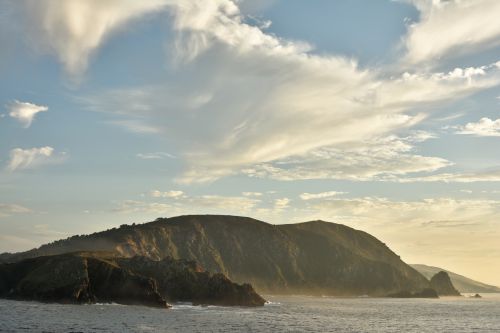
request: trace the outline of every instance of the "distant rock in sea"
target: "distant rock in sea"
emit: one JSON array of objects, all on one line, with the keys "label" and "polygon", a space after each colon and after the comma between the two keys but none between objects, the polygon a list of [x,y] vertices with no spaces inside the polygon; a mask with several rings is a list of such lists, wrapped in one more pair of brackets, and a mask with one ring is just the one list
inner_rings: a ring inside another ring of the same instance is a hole
[{"label": "distant rock in sea", "polygon": [[253,306],[262,306],[266,301],[254,291],[251,285],[246,284],[242,285],[235,284],[222,274],[212,274],[202,270],[195,262],[168,258],[158,261],[154,261],[144,257],[122,258],[106,253],[85,252],[39,257],[8,264],[0,264],[0,297],[15,299],[68,303],[105,303],[134,304],[158,307],[169,307],[168,301],[188,301],[198,304]]},{"label": "distant rock in sea", "polygon": [[383,296],[403,290],[417,292],[430,287],[429,280],[405,263],[383,243],[368,233],[339,224],[320,221],[281,225],[274,225],[246,217],[214,215],[189,215],[170,218],[160,218],[151,223],[128,225],[84,236],[75,236],[48,244],[27,252],[1,255],[0,261],[13,262],[27,258],[78,251],[109,251],[124,257],[142,256],[155,260],[159,260],[169,257],[196,261],[207,271],[221,273],[237,283],[249,283],[261,293],[355,296]]},{"label": "distant rock in sea", "polygon": [[451,281],[449,275],[445,271],[441,271],[436,274],[431,278],[430,283],[432,288],[437,291],[438,295],[441,296],[461,296],[461,294],[456,290]]}]

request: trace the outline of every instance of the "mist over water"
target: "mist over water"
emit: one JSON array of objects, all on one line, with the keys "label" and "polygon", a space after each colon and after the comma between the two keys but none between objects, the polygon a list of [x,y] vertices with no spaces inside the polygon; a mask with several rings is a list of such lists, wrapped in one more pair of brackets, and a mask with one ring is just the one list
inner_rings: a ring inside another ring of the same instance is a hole
[{"label": "mist over water", "polygon": [[101,332],[105,331],[120,332],[378,332],[500,332],[500,294],[484,294],[482,299],[475,299],[464,297],[446,297],[438,299],[343,298],[295,296],[265,296],[271,302],[263,307],[252,308],[208,306],[204,307],[187,304],[174,304],[173,308],[168,310],[136,306],[125,306],[112,304],[82,305],[66,305],[0,300],[0,332]]}]

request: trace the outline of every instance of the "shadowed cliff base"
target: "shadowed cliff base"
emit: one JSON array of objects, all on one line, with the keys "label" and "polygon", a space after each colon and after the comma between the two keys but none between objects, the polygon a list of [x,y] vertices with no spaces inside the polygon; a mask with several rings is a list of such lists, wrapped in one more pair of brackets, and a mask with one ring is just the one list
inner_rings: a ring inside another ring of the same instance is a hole
[{"label": "shadowed cliff base", "polygon": [[0,264],[0,297],[15,299],[79,304],[86,303],[106,303],[133,304],[160,307],[171,307],[167,302],[186,301],[196,304],[204,304],[230,306],[262,306],[266,302],[247,284],[239,285],[232,282],[222,274],[212,274],[204,271],[194,262],[169,258],[157,261],[142,257],[120,258],[108,253],[86,252],[39,257],[8,264]]}]

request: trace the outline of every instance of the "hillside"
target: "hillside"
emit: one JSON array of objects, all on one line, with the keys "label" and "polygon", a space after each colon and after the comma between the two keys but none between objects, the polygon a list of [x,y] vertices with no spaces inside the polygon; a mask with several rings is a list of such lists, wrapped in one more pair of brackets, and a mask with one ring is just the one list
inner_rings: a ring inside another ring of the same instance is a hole
[{"label": "hillside", "polygon": [[482,283],[468,278],[463,276],[441,268],[419,264],[413,264],[409,266],[411,266],[418,271],[427,278],[430,279],[436,274],[441,271],[447,272],[453,284],[458,291],[462,293],[500,293],[500,288],[498,287]]},{"label": "hillside", "polygon": [[78,251],[111,251],[123,256],[141,255],[153,259],[170,257],[197,261],[207,271],[223,273],[237,283],[250,283],[260,292],[341,295],[385,295],[403,290],[418,291],[429,287],[429,282],[418,272],[406,264],[384,244],[369,234],[343,225],[320,221],[283,225],[273,225],[246,217],[208,215],[194,215],[158,219],[153,222],[136,225],[129,225],[85,236],[76,236],[42,246],[35,250],[9,255],[5,254],[0,257],[3,261],[13,261],[32,257]]}]

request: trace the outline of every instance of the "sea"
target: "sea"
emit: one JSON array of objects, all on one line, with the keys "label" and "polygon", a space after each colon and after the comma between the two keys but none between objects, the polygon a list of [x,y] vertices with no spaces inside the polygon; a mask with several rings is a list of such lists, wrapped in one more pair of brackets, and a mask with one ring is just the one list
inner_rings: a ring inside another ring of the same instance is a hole
[{"label": "sea", "polygon": [[374,332],[500,332],[500,294],[482,294],[483,298],[455,297],[443,297],[439,299],[400,299],[359,297],[355,298],[293,296],[266,296],[269,302],[265,306],[256,308],[205,306],[193,306],[189,304],[174,304],[172,309],[160,309],[141,306],[127,306],[115,304],[74,305],[49,304],[23,301],[0,300],[0,332],[190,332]]}]

